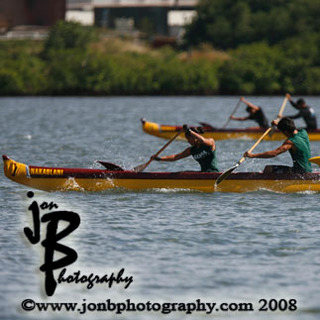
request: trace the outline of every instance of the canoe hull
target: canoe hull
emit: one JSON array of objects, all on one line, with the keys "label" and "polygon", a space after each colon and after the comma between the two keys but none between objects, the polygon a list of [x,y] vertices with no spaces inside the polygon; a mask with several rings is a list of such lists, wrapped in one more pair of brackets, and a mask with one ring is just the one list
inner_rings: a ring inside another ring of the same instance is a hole
[{"label": "canoe hull", "polygon": [[[213,138],[216,140],[227,140],[231,139],[252,140],[258,140],[265,131],[264,129],[219,129],[203,126],[204,132],[200,134],[206,138]],[[164,125],[158,124],[154,122],[143,120],[142,123],[142,128],[144,132],[157,137],[165,139],[171,139],[176,133],[182,129],[182,126]],[[275,141],[283,140],[286,138],[280,131],[275,131],[272,136],[266,136],[264,140]],[[320,130],[314,130],[308,132],[310,141],[320,141]],[[185,140],[184,132],[178,136],[177,140]]]},{"label": "canoe hull", "polygon": [[261,190],[268,190],[276,192],[301,192],[305,191],[320,192],[320,173],[316,173],[300,175],[274,175],[259,173],[233,173],[215,189],[214,183],[221,173],[179,172],[146,172],[138,173],[131,171],[112,171],[96,169],[66,168],[58,168],[31,166],[17,162],[3,155],[4,165],[4,172],[7,177],[15,182],[29,187],[46,191],[65,191],[100,192],[115,189],[138,190],[160,189],[187,190],[207,192],[251,192]]}]

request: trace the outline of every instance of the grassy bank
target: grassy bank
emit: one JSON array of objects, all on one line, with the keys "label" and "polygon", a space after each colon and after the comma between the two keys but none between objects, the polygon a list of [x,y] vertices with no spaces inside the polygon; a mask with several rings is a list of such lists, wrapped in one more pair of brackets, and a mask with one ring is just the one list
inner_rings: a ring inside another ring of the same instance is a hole
[{"label": "grassy bank", "polygon": [[97,30],[85,28],[73,23],[61,23],[54,27],[47,41],[0,41],[0,95],[171,95],[260,94],[281,94],[285,92],[320,95],[320,70],[318,52],[312,48],[313,39],[302,39],[308,50],[295,41],[291,46],[289,41],[280,45],[272,46],[262,42],[241,46],[236,49],[221,51],[203,45],[186,51],[169,48],[153,49],[145,42],[130,39],[106,37]]}]

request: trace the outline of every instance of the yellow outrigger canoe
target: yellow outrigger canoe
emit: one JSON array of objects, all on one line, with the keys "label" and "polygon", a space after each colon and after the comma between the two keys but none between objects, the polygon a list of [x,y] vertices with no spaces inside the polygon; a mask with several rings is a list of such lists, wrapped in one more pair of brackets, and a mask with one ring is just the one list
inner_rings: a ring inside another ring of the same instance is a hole
[{"label": "yellow outrigger canoe", "polygon": [[182,172],[142,172],[138,173],[134,171],[124,170],[114,164],[110,169],[59,168],[54,167],[32,166],[17,162],[4,155],[3,154],[4,168],[4,172],[7,177],[15,182],[29,187],[46,191],[80,191],[99,192],[113,189],[138,190],[161,189],[190,190],[206,192],[251,192],[261,190],[267,190],[277,192],[303,192],[307,191],[316,192],[320,192],[320,172],[315,173],[297,174],[267,174],[260,172],[247,172],[233,173],[215,188],[215,181],[222,173]]},{"label": "yellow outrigger canoe", "polygon": [[[206,138],[213,138],[216,140],[239,139],[248,140],[257,140],[265,131],[265,129],[223,129],[215,128],[207,124],[204,124],[200,126],[191,126],[191,128],[195,128],[199,130],[201,135],[202,135]],[[165,139],[170,139],[177,133],[182,130],[182,126],[168,125],[159,124],[157,123],[148,121],[144,119],[141,119],[142,127],[143,131],[151,135]],[[276,130],[272,136],[266,136],[264,140],[283,140],[286,138],[280,131]],[[320,141],[320,129],[308,131],[310,141]],[[184,133],[181,133],[177,139],[180,140],[185,140]]]}]

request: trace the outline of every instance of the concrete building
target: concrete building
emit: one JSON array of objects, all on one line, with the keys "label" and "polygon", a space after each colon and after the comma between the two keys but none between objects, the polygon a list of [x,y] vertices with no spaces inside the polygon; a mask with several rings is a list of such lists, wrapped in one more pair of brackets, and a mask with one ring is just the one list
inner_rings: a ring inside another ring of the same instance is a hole
[{"label": "concrete building", "polygon": [[89,10],[93,8],[93,1],[95,0],[67,0],[67,10]]},{"label": "concrete building", "polygon": [[181,30],[186,23],[190,22],[194,14],[195,5],[199,2],[196,0],[68,0],[68,10],[93,10],[94,14],[94,22],[96,26],[105,27],[122,31],[139,30],[144,32],[168,36],[178,36]]},{"label": "concrete building", "polygon": [[50,26],[54,24],[58,20],[65,18],[66,6],[66,0],[0,0],[0,26],[1,30],[5,32],[7,30],[19,25]]},{"label": "concrete building", "polygon": [[91,0],[67,0],[67,4],[66,19],[68,21],[74,21],[79,23],[83,25],[94,25],[94,18],[93,1]]}]

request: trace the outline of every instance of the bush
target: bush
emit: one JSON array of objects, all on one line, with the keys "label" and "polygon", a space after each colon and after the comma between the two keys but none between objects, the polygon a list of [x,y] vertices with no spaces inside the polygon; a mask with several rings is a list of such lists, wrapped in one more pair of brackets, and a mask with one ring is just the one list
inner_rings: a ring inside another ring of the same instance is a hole
[{"label": "bush", "polygon": [[44,57],[48,58],[51,52],[57,51],[61,51],[65,50],[74,49],[87,50],[89,43],[96,39],[97,36],[93,28],[89,27],[85,27],[76,22],[58,21],[50,30],[49,35],[47,40],[45,41],[43,53]]},{"label": "bush", "polygon": [[235,48],[241,45],[253,43],[257,41],[263,41],[268,43],[269,45],[278,44],[287,39],[293,37],[304,37],[310,33],[315,33],[319,32],[319,26],[320,4],[318,0],[292,0],[288,1],[278,0],[259,1],[247,0],[200,0],[197,9],[197,15],[187,29],[185,36],[185,41],[187,45],[192,46],[202,43],[208,43],[217,48],[226,49]]},{"label": "bush", "polygon": [[265,43],[259,43],[261,44],[250,45],[241,47],[230,54],[234,57],[231,61],[226,61],[224,65],[220,68],[220,74],[219,78],[220,82],[220,90],[222,93],[245,94],[273,94],[281,92],[281,64],[285,59],[279,49],[270,47]]},{"label": "bush", "polygon": [[47,84],[45,73],[45,64],[38,56],[40,46],[37,43],[34,48],[34,43],[29,44],[24,41],[17,42],[17,41],[10,42],[3,41],[1,43],[0,58],[0,95],[17,94],[32,95],[46,92]]},{"label": "bush", "polygon": [[22,94],[24,91],[24,87],[23,82],[21,78],[18,73],[12,70],[8,69],[2,69],[1,67],[0,72],[0,81],[1,95],[9,95]]}]

